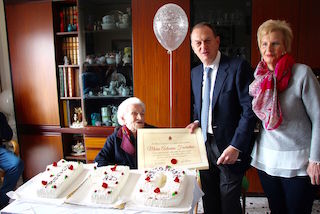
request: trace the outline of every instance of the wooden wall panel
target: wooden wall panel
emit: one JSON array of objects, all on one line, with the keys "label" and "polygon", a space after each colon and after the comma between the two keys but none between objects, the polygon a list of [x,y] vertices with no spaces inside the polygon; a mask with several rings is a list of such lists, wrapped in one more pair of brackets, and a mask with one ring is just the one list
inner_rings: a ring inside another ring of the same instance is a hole
[{"label": "wooden wall panel", "polygon": [[298,47],[298,39],[297,41],[299,30],[298,26],[299,20],[299,12],[300,0],[280,0],[282,1],[274,0],[267,0],[269,1],[261,0],[252,0],[252,26],[251,49],[251,64],[255,69],[260,59],[260,55],[257,44],[257,37],[256,35],[258,27],[265,21],[269,19],[276,19],[285,20],[290,23],[294,34],[294,39],[292,45],[292,50],[291,54],[295,57],[297,57]]},{"label": "wooden wall panel", "polygon": [[248,193],[253,194],[260,194],[264,192],[258,175],[257,170],[253,167],[246,172],[246,176],[248,180],[249,184]]},{"label": "wooden wall panel", "polygon": [[319,52],[320,48],[320,44],[319,40],[320,36],[320,29],[319,25],[320,19],[320,0],[300,0],[300,5],[301,5],[300,9],[299,30],[300,33],[298,39],[297,37],[299,50],[298,55],[299,62],[309,65],[312,68],[316,68],[320,69],[320,54]]},{"label": "wooden wall panel", "polygon": [[[164,0],[155,1],[145,0],[132,0],[132,21],[133,39],[134,95],[140,98],[146,105],[146,122],[159,127],[170,127],[170,104],[169,73],[170,75],[169,55],[156,38],[153,31],[153,18],[159,8],[166,3],[173,3],[177,4],[184,9],[189,19],[190,1],[178,0],[170,1]],[[190,51],[189,32],[184,41],[178,49],[173,51],[173,118],[172,123],[173,127],[185,127],[190,121]]]},{"label": "wooden wall panel", "polygon": [[8,37],[9,49],[14,95],[15,108],[17,124],[50,125],[59,125],[59,116],[57,90],[55,66],[54,39],[52,17],[52,4],[50,0],[46,2],[30,2],[15,4],[10,4],[6,5],[6,13]]},{"label": "wooden wall panel", "polygon": [[58,161],[63,157],[62,140],[60,134],[54,135],[42,135],[40,134],[38,135],[19,135],[19,142],[21,150],[21,156],[23,160],[25,166],[24,173],[24,178],[29,179],[41,172],[45,170],[46,166],[54,161]]}]

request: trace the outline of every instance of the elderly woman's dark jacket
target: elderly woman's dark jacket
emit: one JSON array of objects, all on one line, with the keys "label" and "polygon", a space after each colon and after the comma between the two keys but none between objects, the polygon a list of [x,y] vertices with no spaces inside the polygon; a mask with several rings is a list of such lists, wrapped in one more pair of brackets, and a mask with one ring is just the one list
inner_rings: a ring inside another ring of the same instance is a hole
[{"label": "elderly woman's dark jacket", "polygon": [[[121,126],[116,128],[113,134],[108,137],[104,146],[98,154],[95,159],[95,163],[96,161],[98,163],[98,167],[102,166],[118,164],[119,165],[126,165],[130,167],[132,169],[137,169],[137,141],[134,137],[132,133],[130,131],[130,141],[135,149],[135,151],[134,152],[130,154],[123,149],[123,138],[121,132],[121,131],[123,127]],[[147,125],[146,123],[145,127],[151,128],[154,126]]]}]

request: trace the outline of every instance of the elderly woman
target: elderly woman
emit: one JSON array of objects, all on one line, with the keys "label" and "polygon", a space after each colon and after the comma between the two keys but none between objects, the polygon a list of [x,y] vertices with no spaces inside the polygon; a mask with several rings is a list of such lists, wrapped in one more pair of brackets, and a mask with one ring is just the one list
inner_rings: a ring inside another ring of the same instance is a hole
[{"label": "elderly woman", "polygon": [[103,166],[107,165],[116,164],[126,165],[133,169],[137,169],[137,155],[136,151],[137,135],[137,129],[145,127],[145,121],[144,117],[145,111],[145,106],[143,102],[139,99],[135,97],[132,97],[125,100],[119,105],[117,115],[118,121],[121,126],[115,129],[114,133],[108,137],[106,142],[104,146],[99,153],[95,159],[99,166]]},{"label": "elderly woman", "polygon": [[320,86],[315,76],[312,71],[307,65],[296,63],[291,55],[287,54],[291,51],[291,44],[293,37],[292,31],[289,25],[285,21],[275,20],[268,20],[259,27],[257,34],[259,49],[262,57],[255,71],[255,80],[250,86],[249,91],[253,98],[253,110],[262,122],[261,129],[256,141],[252,154],[252,166],[258,169],[258,173],[272,213],[291,214],[311,213],[314,194],[314,185],[319,185],[320,166]]}]

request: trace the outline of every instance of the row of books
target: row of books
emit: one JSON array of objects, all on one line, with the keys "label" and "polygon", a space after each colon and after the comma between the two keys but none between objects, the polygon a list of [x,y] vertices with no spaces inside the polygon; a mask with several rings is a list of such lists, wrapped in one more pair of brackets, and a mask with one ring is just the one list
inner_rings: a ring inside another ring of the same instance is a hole
[{"label": "row of books", "polygon": [[[61,9],[60,14],[60,31],[63,32],[72,31],[76,31],[78,27],[78,16],[77,7],[75,6],[68,6],[70,7],[65,7]],[[72,25],[72,30],[68,29],[68,26]]]},{"label": "row of books", "polygon": [[79,72],[79,68],[71,67],[59,67],[59,84],[60,92],[59,90],[60,96],[61,97],[79,97],[80,95],[80,82],[79,77],[80,79]]},{"label": "row of books", "polygon": [[69,61],[69,64],[76,65],[80,64],[79,63],[78,61],[79,57],[79,44],[78,37],[66,37],[64,38],[63,39],[63,43],[62,50],[64,54],[65,57],[66,55]]}]

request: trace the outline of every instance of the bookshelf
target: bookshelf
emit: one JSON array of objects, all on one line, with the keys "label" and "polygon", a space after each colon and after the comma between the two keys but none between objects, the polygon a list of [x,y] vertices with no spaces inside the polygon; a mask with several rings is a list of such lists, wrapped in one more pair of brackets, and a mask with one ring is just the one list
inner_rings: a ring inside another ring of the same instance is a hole
[{"label": "bookshelf", "polygon": [[86,155],[84,150],[80,153],[73,152],[73,147],[78,144],[83,144],[83,148],[84,148],[83,133],[83,125],[82,114],[83,110],[81,90],[81,80],[80,82],[81,72],[79,62],[79,40],[78,17],[78,6],[76,0],[67,0],[63,1],[54,1],[53,4],[54,23],[55,47],[57,86],[59,101],[60,122],[61,130],[61,136],[64,158],[68,160],[73,160],[86,161]]}]

